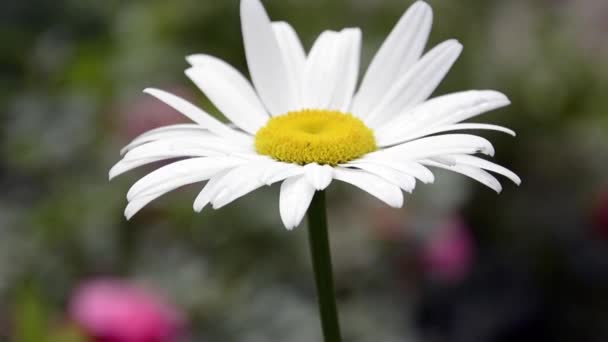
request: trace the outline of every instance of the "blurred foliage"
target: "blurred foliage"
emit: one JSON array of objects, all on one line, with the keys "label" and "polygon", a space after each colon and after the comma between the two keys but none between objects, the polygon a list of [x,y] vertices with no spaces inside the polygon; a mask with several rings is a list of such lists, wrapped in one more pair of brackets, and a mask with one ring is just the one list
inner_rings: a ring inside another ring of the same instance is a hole
[{"label": "blurred foliage", "polygon": [[26,342],[33,342],[45,340],[48,329],[47,322],[47,307],[42,301],[39,294],[26,287],[20,289],[21,293],[18,294],[17,299],[15,315],[16,319],[15,332],[15,340]]},{"label": "blurred foliage", "polygon": [[[184,56],[200,51],[221,57],[247,74],[239,26],[238,1],[119,1],[33,0],[1,2],[0,9],[0,106],[0,302],[0,340],[31,341],[78,341],[78,333],[69,328],[65,311],[72,289],[87,278],[110,275],[141,280],[169,295],[188,316],[194,341],[316,341],[319,333],[305,228],[287,233],[280,225],[276,187],[261,190],[221,210],[195,215],[190,208],[197,186],[167,195],[126,223],[122,215],[126,190],[145,171],[141,169],[108,184],[107,171],[118,158],[118,149],[138,132],[175,121],[175,113],[144,97],[140,90],[151,85],[183,93],[213,112],[212,105],[183,77]],[[420,186],[402,210],[387,210],[366,195],[343,186],[333,186],[329,194],[333,252],[343,328],[349,341],[605,341],[608,337],[608,228],[598,230],[590,218],[599,194],[608,191],[608,66],[607,62],[608,6],[605,1],[591,0],[432,1],[435,21],[430,44],[457,37],[466,49],[436,94],[466,89],[498,89],[509,95],[513,105],[481,118],[516,129],[517,139],[484,132],[497,146],[496,161],[516,171],[524,180],[520,189],[507,184],[500,196],[459,176],[440,172],[434,186]],[[291,21],[309,48],[320,30],[359,25],[364,31],[363,62],[364,67],[410,1],[323,0],[269,0],[264,3],[273,19]],[[444,220],[455,215],[463,216],[475,239],[476,259],[467,279],[454,283],[432,281],[418,261],[418,253]]]}]

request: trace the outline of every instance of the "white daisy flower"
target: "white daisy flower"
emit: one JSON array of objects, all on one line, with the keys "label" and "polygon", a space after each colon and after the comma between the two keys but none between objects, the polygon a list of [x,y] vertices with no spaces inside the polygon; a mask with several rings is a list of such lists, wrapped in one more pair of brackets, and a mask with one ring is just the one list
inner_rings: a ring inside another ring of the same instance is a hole
[{"label": "white daisy flower", "polygon": [[506,96],[494,90],[474,90],[459,92],[428,99],[460,54],[463,46],[455,40],[447,40],[423,54],[432,23],[432,10],[425,2],[417,2],[407,10],[374,57],[357,90],[361,39],[361,31],[357,28],[322,32],[307,55],[293,27],[284,22],[271,22],[259,0],[241,0],[241,19],[246,57],[253,85],[235,68],[215,57],[199,54],[186,57],[191,66],[185,73],[233,124],[224,124],[196,106],[179,97],[157,89],[143,90],[193,120],[192,124],[171,125],[149,131],[136,138],[122,150],[123,157],[110,171],[110,178],[145,164],[171,159],[177,160],[150,173],[135,183],[128,192],[125,214],[128,219],[149,203],[164,194],[187,184],[208,181],[194,202],[194,210],[199,212],[209,204],[218,209],[263,186],[280,182],[280,215],[286,228],[292,229],[301,222],[316,191],[323,190],[334,180],[350,183],[395,208],[403,206],[403,191],[412,192],[417,181],[432,183],[435,177],[429,167],[443,168],[468,176],[500,193],[502,185],[488,171],[503,175],[519,185],[520,179],[512,171],[474,155],[494,155],[494,149],[489,141],[479,136],[452,132],[466,130],[495,130],[515,135],[510,129],[488,124],[460,122],[510,103]]}]

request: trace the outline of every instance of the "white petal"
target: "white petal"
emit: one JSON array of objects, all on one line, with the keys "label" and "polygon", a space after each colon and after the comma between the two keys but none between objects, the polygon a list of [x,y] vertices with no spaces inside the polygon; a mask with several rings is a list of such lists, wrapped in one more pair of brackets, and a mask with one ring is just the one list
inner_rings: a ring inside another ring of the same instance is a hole
[{"label": "white petal", "polygon": [[329,109],[347,111],[350,105],[357,80],[361,39],[361,33],[359,29],[351,28],[340,32],[326,31],[321,34],[313,45],[307,61],[303,87],[302,108]]},{"label": "white petal", "polygon": [[384,136],[378,135],[377,142],[378,146],[384,147],[412,140],[439,133],[461,130],[488,130],[499,131],[514,136],[516,135],[514,131],[505,127],[489,124],[467,123],[461,123],[459,124],[447,125],[414,132],[408,129],[408,133],[401,134],[397,137]]},{"label": "white petal", "polygon": [[498,193],[502,192],[502,187],[499,181],[493,176],[489,173],[479,168],[467,165],[462,164],[458,164],[450,166],[430,160],[422,161],[422,162],[428,165],[445,169],[458,173],[462,174],[471,178],[487,186],[492,189]]},{"label": "white petal", "polygon": [[339,58],[335,72],[340,76],[336,77],[337,83],[333,92],[331,103],[329,104],[328,108],[338,110],[342,112],[349,112],[358,79],[361,48],[361,30],[357,28],[344,29],[340,33],[340,49]]},{"label": "white petal", "polygon": [[241,19],[242,31],[247,61],[252,80],[259,95],[269,112],[273,115],[286,113],[296,105],[296,94],[294,86],[291,82],[283,57],[269,18],[259,0],[241,0]]},{"label": "white petal", "polygon": [[283,180],[287,178],[304,174],[304,169],[301,165],[279,162],[274,162],[277,164],[272,167],[267,169],[260,174],[259,180],[265,184],[270,185]]},{"label": "white petal", "polygon": [[139,138],[130,143],[120,151],[122,155],[126,155],[129,152],[135,149],[151,143],[168,142],[175,141],[192,142],[196,144],[207,146],[215,146],[215,151],[237,152],[250,151],[248,152],[254,151],[254,143],[253,138],[250,142],[246,143],[240,141],[226,140],[210,133],[204,130],[200,130],[200,132],[165,132],[159,133],[145,137]]},{"label": "white petal", "polygon": [[391,155],[397,158],[401,158],[411,160],[423,159],[448,154],[469,154],[482,153],[490,156],[494,155],[494,149],[491,143],[486,139],[478,136],[466,134],[446,134],[442,135],[427,137],[411,141],[382,150],[382,154]]},{"label": "white petal", "polygon": [[282,56],[291,83],[294,87],[295,97],[295,107],[292,109],[298,109],[301,105],[301,88],[303,81],[303,76],[306,63],[306,54],[299,38],[297,34],[290,24],[283,22],[273,22],[272,25]]},{"label": "white petal", "polygon": [[200,212],[207,204],[212,203],[214,209],[217,209],[262,186],[265,185],[260,179],[262,174],[269,169],[283,166],[269,159],[259,157],[246,161],[239,166],[218,174],[210,180],[196,198],[194,202],[194,210]]},{"label": "white petal", "polygon": [[313,187],[317,190],[323,190],[328,187],[332,180],[333,174],[333,168],[328,165],[320,165],[315,163],[311,163],[304,166],[304,170],[306,178]]},{"label": "white petal", "polygon": [[312,47],[307,60],[302,89],[302,99],[301,106],[304,108],[323,109],[327,109],[331,101],[333,91],[338,80],[336,79],[339,75],[333,72],[336,68],[336,63],[338,59],[338,52],[339,33],[334,31],[324,31],[316,40]]},{"label": "white petal", "polygon": [[428,168],[415,161],[408,160],[404,158],[397,158],[393,155],[384,154],[380,151],[375,153],[367,155],[360,159],[352,161],[347,164],[349,166],[357,166],[361,163],[369,164],[368,163],[389,167],[395,170],[413,177],[425,183],[434,183],[434,175]]},{"label": "white petal", "polygon": [[398,77],[411,68],[421,55],[429,35],[432,22],[432,10],[426,3],[419,1],[414,4],[406,11],[382,45],[370,64],[353,103],[353,114],[358,115],[369,114],[378,102],[389,90]]},{"label": "white petal", "polygon": [[[149,203],[161,196],[181,186],[204,180],[209,177],[202,177],[201,175],[189,176],[184,175],[173,179],[167,179],[159,183],[153,184],[147,189],[140,191],[129,199],[129,202],[124,212],[127,219],[129,219]],[[167,166],[173,165],[180,162],[176,162]],[[161,171],[169,173],[167,170]],[[164,168],[162,168],[157,170],[158,171]]]},{"label": "white petal", "polygon": [[207,129],[197,124],[187,123],[183,123],[181,124],[176,124],[163,126],[149,130],[141,134],[137,137],[134,140],[158,133],[168,132],[183,131],[197,131],[208,132]]},{"label": "white petal", "polygon": [[134,139],[127,145],[121,149],[120,154],[123,155],[131,149],[140,145],[157,140],[181,137],[193,138],[200,137],[217,137],[206,129],[196,124],[178,124],[174,125],[169,125],[150,130],[140,135]]},{"label": "white petal", "polygon": [[202,190],[197,196],[194,201],[193,206],[194,211],[199,212],[203,210],[205,206],[209,204],[211,200],[221,189],[220,187],[222,179],[228,174],[230,170],[229,169],[220,172],[213,176],[207,183]]},{"label": "white petal", "polygon": [[378,105],[374,107],[371,113],[362,119],[370,126],[374,128],[379,126],[393,118],[399,113],[420,103],[427,99],[432,93],[447,73],[462,51],[462,45],[455,40],[449,40],[438,45],[430,51],[408,71],[396,81],[392,88],[383,96]]},{"label": "white petal", "polygon": [[150,173],[139,180],[131,187],[127,194],[127,199],[131,200],[136,197],[148,195],[156,193],[164,193],[185,185],[203,181],[208,179],[219,172],[225,169],[242,163],[240,159],[222,157],[224,158],[195,158],[177,161],[168,165],[162,167]]},{"label": "white petal", "polygon": [[285,180],[281,185],[280,194],[280,214],[282,221],[286,228],[291,230],[299,225],[303,218],[310,204],[315,192],[315,188],[307,181],[305,176],[296,176]]},{"label": "white petal", "polygon": [[350,169],[338,167],[334,169],[334,179],[336,179],[353,185],[367,192],[392,207],[400,208],[403,204],[403,195],[399,187],[377,176],[364,171]]},{"label": "white petal", "polygon": [[225,188],[220,190],[211,202],[214,209],[218,209],[251,192],[265,185],[265,184],[261,182],[256,179],[245,179],[240,176],[238,187]]},{"label": "white petal", "polygon": [[131,219],[132,217],[149,203],[162,195],[162,193],[159,193],[140,197],[134,200],[129,202],[124,211],[124,214],[127,220]]},{"label": "white petal", "polygon": [[513,172],[499,165],[481,158],[475,156],[465,155],[453,155],[448,157],[452,158],[456,163],[477,167],[503,175],[518,185],[522,184],[521,183],[521,179]]},{"label": "white petal", "polygon": [[111,180],[119,175],[136,168],[145,165],[167,159],[163,157],[158,157],[156,158],[145,158],[134,160],[121,160],[112,167],[109,172],[109,180]]},{"label": "white petal", "polygon": [[218,187],[220,190],[210,199],[214,209],[218,209],[247,194],[265,185],[264,183],[259,180],[260,176],[265,170],[276,166],[274,162],[261,161],[251,162],[239,167],[233,169],[222,178]]},{"label": "white petal", "polygon": [[415,187],[415,178],[410,175],[396,170],[392,168],[378,163],[366,162],[362,162],[351,165],[352,166],[376,175],[398,186],[403,190],[408,192],[412,192]]},{"label": "white petal", "polygon": [[197,157],[218,156],[225,155],[231,152],[240,151],[245,151],[240,147],[234,147],[221,140],[219,141],[207,141],[203,140],[199,141],[187,139],[166,139],[152,142],[136,147],[125,154],[123,159],[128,161],[133,160],[153,158],[161,158],[166,159],[182,157]]},{"label": "white petal", "polygon": [[430,158],[429,159],[439,163],[443,164],[447,166],[453,166],[457,164],[456,160],[452,157],[454,155],[440,155],[442,156],[437,156]]},{"label": "white petal", "polygon": [[488,111],[508,105],[510,103],[507,97],[503,94],[496,91],[488,90],[470,90],[441,96],[434,98],[404,112],[380,127],[376,129],[378,137],[387,141],[396,139],[425,130],[445,125],[457,123]]},{"label": "white petal", "polygon": [[[185,73],[202,91],[209,99],[229,120],[248,133],[253,134],[267,122],[268,116],[265,109],[248,81],[234,68],[221,60],[208,56],[206,63],[202,63],[185,71]],[[199,58],[204,59],[200,55]]]},{"label": "white petal", "polygon": [[158,89],[148,88],[143,92],[155,97],[183,114],[195,122],[217,135],[242,141],[247,141],[250,139],[244,134],[236,131],[228,127],[201,109],[187,101],[170,93]]}]

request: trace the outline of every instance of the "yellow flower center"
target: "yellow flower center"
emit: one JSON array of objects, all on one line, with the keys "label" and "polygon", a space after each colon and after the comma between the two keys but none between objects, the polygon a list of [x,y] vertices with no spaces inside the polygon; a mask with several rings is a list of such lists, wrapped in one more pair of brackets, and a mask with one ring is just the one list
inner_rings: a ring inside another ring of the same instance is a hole
[{"label": "yellow flower center", "polygon": [[255,146],[258,153],[269,156],[275,159],[289,163],[304,164],[313,163],[335,165],[349,161],[376,150],[377,148],[373,131],[369,128],[359,119],[350,114],[346,114],[338,111],[306,109],[271,118],[257,133],[255,139]]}]

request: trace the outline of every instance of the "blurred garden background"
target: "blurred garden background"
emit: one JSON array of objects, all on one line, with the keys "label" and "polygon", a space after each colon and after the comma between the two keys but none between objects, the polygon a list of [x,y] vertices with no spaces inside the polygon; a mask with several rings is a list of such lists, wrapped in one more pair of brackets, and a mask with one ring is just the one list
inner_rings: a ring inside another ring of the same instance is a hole
[{"label": "blurred garden background", "polygon": [[[119,148],[144,130],[186,120],[140,90],[152,86],[177,93],[216,113],[206,98],[184,76],[186,54],[205,52],[225,59],[246,73],[237,0],[150,0],[146,1],[4,0],[0,10],[0,342],[85,341],[92,333],[78,317],[82,291],[100,291],[101,303],[144,314],[140,320],[157,330],[161,321],[174,337],[123,340],[101,337],[95,342],[270,341],[308,342],[321,340],[305,225],[289,233],[280,223],[277,186],[262,189],[219,211],[192,212],[192,201],[201,186],[191,186],[162,197],[127,223],[122,214],[127,188],[147,170],[139,169],[108,183],[108,170],[119,158]],[[451,37],[462,41],[465,50],[436,94],[469,89],[497,89],[510,96],[512,106],[482,116],[482,120],[516,129],[518,137],[490,132],[481,133],[496,145],[496,161],[518,173],[524,181],[519,188],[506,181],[500,195],[462,176],[438,171],[435,185],[419,185],[402,210],[390,209],[363,192],[335,183],[328,192],[332,250],[342,328],[346,341],[498,342],[503,341],[608,341],[608,32],[608,0],[431,0],[435,18],[429,46]],[[363,68],[411,2],[407,0],[265,0],[271,18],[292,22],[308,49],[321,30],[355,26],[363,28]]]}]

